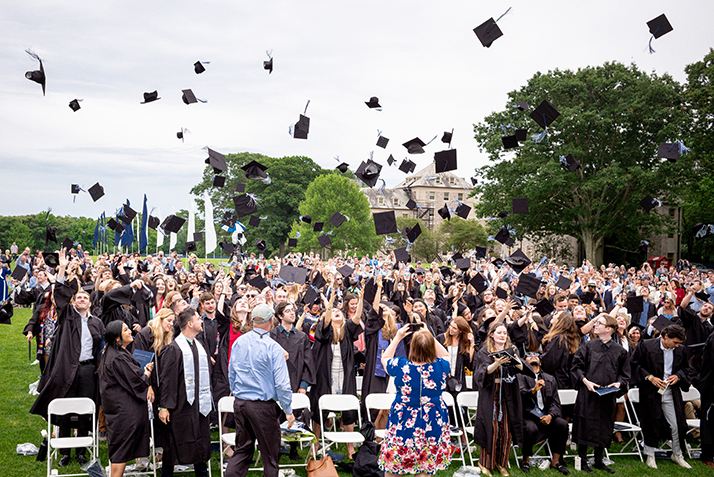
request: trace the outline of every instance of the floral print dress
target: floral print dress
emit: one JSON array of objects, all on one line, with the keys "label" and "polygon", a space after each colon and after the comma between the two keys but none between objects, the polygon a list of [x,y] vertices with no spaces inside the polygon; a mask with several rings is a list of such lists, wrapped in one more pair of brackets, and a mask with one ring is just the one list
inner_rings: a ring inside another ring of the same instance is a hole
[{"label": "floral print dress", "polygon": [[423,473],[432,474],[449,467],[451,459],[451,447],[448,410],[442,399],[442,393],[445,388],[445,382],[450,370],[449,361],[438,357],[435,362],[417,366],[405,358],[393,358],[388,361],[387,372],[395,378],[397,393],[389,414],[387,427],[378,462],[381,470],[396,474],[410,474]]}]

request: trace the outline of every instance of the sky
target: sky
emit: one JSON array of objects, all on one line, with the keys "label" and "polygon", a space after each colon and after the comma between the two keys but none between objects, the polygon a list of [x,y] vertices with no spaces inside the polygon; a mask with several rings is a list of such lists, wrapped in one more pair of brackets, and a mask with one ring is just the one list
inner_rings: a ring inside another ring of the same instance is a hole
[{"label": "sky", "polygon": [[[473,126],[491,113],[509,107],[507,94],[526,84],[535,73],[595,66],[614,61],[634,65],[647,73],[667,74],[684,83],[686,65],[701,60],[714,45],[712,0],[670,1],[480,1],[364,0],[356,2],[306,0],[294,1],[181,1],[67,2],[41,0],[30,2],[5,2],[0,20],[0,115],[1,215],[34,214],[51,207],[54,214],[93,217],[114,212],[127,199],[140,211],[144,193],[162,216],[190,207],[190,189],[202,179],[207,146],[222,153],[254,152],[274,157],[308,156],[325,169],[337,167],[336,156],[354,169],[371,155],[384,166],[382,176],[391,188],[405,177],[396,167],[387,167],[386,160],[391,153],[399,161],[408,155],[401,144],[417,136],[427,142],[438,135],[422,155],[411,155],[419,171],[433,161],[433,153],[447,147],[439,141],[444,131],[454,130],[452,146],[457,149],[458,175],[467,178],[488,161],[473,137]],[[507,10],[511,11],[497,22],[504,35],[484,49],[472,29]],[[648,52],[649,31],[646,23],[664,12],[675,30],[653,41],[655,55]],[[38,69],[38,63],[24,52],[29,47],[43,59],[48,92],[24,77],[26,71]],[[307,113],[311,120],[308,140],[293,139],[288,132],[310,100]],[[70,195],[73,182],[86,190],[98,181],[104,186],[106,195],[95,203],[88,194]],[[190,88],[207,103],[184,105],[181,90]],[[159,101],[141,105],[144,92],[159,91]],[[271,75],[262,67],[271,49],[275,67]],[[369,109],[364,102],[377,95],[383,111]],[[203,75],[194,74],[193,63],[210,60]],[[386,149],[375,147],[379,131],[391,141]],[[75,98],[83,99],[76,113],[67,104]],[[180,128],[188,128],[184,143],[175,136]]]}]

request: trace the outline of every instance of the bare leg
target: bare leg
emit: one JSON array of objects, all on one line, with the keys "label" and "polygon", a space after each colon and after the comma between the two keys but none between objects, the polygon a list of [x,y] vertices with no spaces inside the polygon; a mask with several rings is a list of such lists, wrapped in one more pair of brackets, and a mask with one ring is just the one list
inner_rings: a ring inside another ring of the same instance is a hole
[{"label": "bare leg", "polygon": [[[349,458],[352,459],[355,452],[353,443],[348,443],[347,446]],[[353,432],[354,430],[354,424],[351,424],[347,425],[343,425],[343,427],[344,431],[349,432]]]},{"label": "bare leg", "polygon": [[111,477],[121,477],[123,476],[126,465],[126,463],[112,463],[111,466]]},{"label": "bare leg", "polygon": [[[626,416],[625,403],[617,403],[615,419],[617,422],[621,422],[625,420]],[[620,432],[619,431],[615,433],[615,438],[618,443],[623,443],[624,441]]]},{"label": "bare leg", "polygon": [[314,453],[317,454],[320,448],[319,446],[320,440],[321,427],[319,423],[313,421],[313,434],[315,435],[317,443],[313,445]]}]

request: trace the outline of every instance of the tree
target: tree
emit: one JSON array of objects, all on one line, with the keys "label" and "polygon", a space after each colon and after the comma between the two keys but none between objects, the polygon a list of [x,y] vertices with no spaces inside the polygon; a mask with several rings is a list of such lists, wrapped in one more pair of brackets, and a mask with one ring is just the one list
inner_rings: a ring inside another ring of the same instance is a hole
[{"label": "tree", "polygon": [[[334,172],[317,177],[307,188],[304,199],[299,206],[300,215],[311,215],[311,224],[295,221],[292,225],[290,237],[295,237],[297,232],[301,233],[296,250],[303,252],[322,249],[318,241],[319,236],[329,234],[332,244],[326,248],[331,257],[337,251],[348,251],[363,254],[374,254],[379,247],[381,239],[376,235],[374,225],[369,209],[369,201],[356,183]],[[329,220],[336,211],[350,218],[336,229]],[[316,222],[324,222],[323,232],[314,232],[313,227]]]},{"label": "tree", "polygon": [[399,216],[395,218],[399,232],[385,235],[391,239],[391,244],[385,240],[381,252],[389,256],[393,250],[408,246],[408,242],[406,236],[400,232],[407,228],[411,228],[418,224],[422,232],[408,251],[411,256],[413,261],[432,261],[438,259],[439,255],[443,250],[444,245],[441,234],[431,231],[426,227],[421,219],[414,217],[409,217]]},{"label": "tree", "polygon": [[[536,239],[553,235],[572,235],[582,244],[587,258],[594,264],[602,263],[606,237],[618,235],[624,228],[635,231],[637,238],[648,237],[673,225],[667,216],[655,213],[644,213],[638,202],[647,194],[664,202],[674,203],[689,162],[685,156],[675,163],[661,161],[655,156],[660,143],[673,141],[681,136],[688,115],[683,106],[682,87],[668,75],[647,75],[632,65],[628,67],[618,63],[607,63],[602,66],[584,68],[575,72],[556,70],[547,74],[537,73],[521,90],[510,92],[505,111],[493,113],[475,127],[475,139],[488,152],[491,163],[477,171],[481,181],[472,194],[479,194],[477,212],[482,216],[495,216],[501,209],[510,211],[512,198],[525,197],[530,198],[530,213],[511,215],[501,222],[516,228],[517,236],[530,236]],[[542,131],[527,113],[512,107],[519,99],[535,106],[545,99],[560,112],[560,117],[548,126],[548,138],[540,143],[529,139],[512,154],[504,151],[501,140],[503,126],[529,129],[531,133]],[[570,153],[582,166],[575,172],[567,172],[557,158]],[[639,240],[626,244],[634,250]]]},{"label": "tree", "polygon": [[[226,155],[228,170],[225,174],[226,180],[224,188],[217,188],[212,185],[214,175],[213,168],[207,165],[202,180],[190,192],[197,197],[197,216],[204,208],[203,191],[209,190],[214,210],[214,218],[219,225],[225,210],[234,211],[233,196],[238,195],[235,191],[238,183],[246,184],[245,191],[253,194],[259,199],[257,217],[268,217],[262,221],[259,227],[248,227],[248,217],[238,219],[246,226],[246,245],[245,249],[255,251],[254,244],[258,239],[265,240],[267,247],[265,255],[276,253],[284,254],[286,241],[292,222],[299,218],[298,206],[304,198],[309,184],[316,178],[328,172],[307,157],[296,156],[277,158],[247,152]],[[272,182],[268,185],[261,181],[246,179],[245,174],[241,167],[254,160],[265,165]],[[230,234],[223,231],[219,227],[217,231],[218,243],[222,240],[230,240]]]},{"label": "tree", "polygon": [[487,235],[485,230],[482,225],[475,220],[466,220],[460,217],[455,216],[447,220],[442,222],[438,231],[445,236],[444,243],[446,247],[456,252],[465,253],[473,249],[477,246],[487,246]]}]

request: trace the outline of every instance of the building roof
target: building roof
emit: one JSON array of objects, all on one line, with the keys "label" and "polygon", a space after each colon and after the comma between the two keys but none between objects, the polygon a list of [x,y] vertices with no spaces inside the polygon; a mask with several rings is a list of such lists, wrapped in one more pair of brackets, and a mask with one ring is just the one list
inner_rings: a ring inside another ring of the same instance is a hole
[{"label": "building roof", "polygon": [[[379,189],[369,188],[363,188],[362,191],[364,192],[370,203],[370,208],[375,209],[400,210],[410,211],[406,206],[406,204],[410,198],[403,189],[384,189],[383,195]],[[379,198],[384,197],[384,203],[379,205]],[[398,199],[398,206],[394,206],[394,199]]]},{"label": "building roof", "polygon": [[406,177],[405,180],[396,185],[393,189],[399,189],[407,187],[438,187],[471,190],[472,186],[464,179],[450,172],[435,173],[435,163],[431,162],[426,168]]}]

